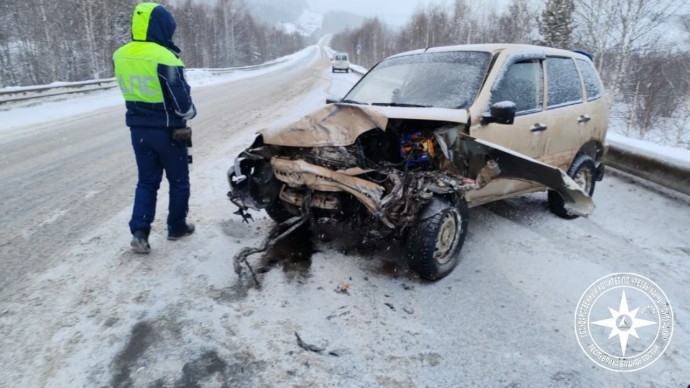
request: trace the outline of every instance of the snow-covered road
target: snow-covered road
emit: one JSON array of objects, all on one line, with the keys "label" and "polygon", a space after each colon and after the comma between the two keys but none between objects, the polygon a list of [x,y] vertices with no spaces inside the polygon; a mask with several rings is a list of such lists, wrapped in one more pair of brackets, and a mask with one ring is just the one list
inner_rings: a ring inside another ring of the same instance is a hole
[{"label": "snow-covered road", "polygon": [[[690,381],[690,292],[686,284],[690,278],[690,208],[688,198],[646,186],[623,176],[608,176],[595,189],[596,212],[587,219],[564,221],[549,214],[543,194],[534,194],[470,210],[470,231],[458,267],[446,278],[434,283],[423,282],[407,271],[399,247],[391,243],[366,244],[329,225],[312,240],[299,233],[264,256],[249,259],[260,272],[262,288],[247,288],[239,285],[230,260],[241,247],[258,244],[274,224],[261,212],[251,225],[242,224],[227,199],[225,173],[236,155],[252,141],[258,129],[287,123],[322,105],[327,95],[342,95],[358,78],[351,74],[331,74],[329,61],[321,48],[315,45],[287,65],[229,82],[194,89],[194,98],[201,115],[191,123],[195,130],[190,219],[199,229],[192,237],[175,243],[165,240],[166,184],[161,189],[158,218],[151,239],[153,254],[141,257],[130,253],[127,227],[136,173],[122,105],[108,106],[49,123],[0,128],[0,189],[2,218],[0,296],[0,387],[73,386],[574,386],[687,386]],[[614,272],[636,272],[658,282],[674,305],[675,329],[670,347],[656,363],[639,372],[621,374],[599,368],[579,349],[573,326],[573,314],[582,292],[596,279]],[[298,347],[295,332],[307,343],[326,349],[318,354]],[[26,108],[38,116],[51,105]],[[0,112],[0,123],[8,121],[13,112]],[[346,281],[349,293],[335,292]]]}]

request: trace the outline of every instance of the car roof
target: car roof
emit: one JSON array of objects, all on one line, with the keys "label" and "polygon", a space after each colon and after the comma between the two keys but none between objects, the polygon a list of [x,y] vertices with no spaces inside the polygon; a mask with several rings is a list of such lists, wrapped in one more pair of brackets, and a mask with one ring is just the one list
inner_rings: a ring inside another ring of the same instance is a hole
[{"label": "car roof", "polygon": [[436,47],[432,47],[425,49],[418,49],[397,54],[390,57],[391,58],[428,52],[442,52],[465,51],[473,51],[486,52],[494,54],[504,51],[509,52],[538,52],[546,54],[544,55],[563,56],[577,58],[592,61],[589,57],[581,53],[567,50],[543,46],[520,44],[471,44],[467,45],[460,45]]}]

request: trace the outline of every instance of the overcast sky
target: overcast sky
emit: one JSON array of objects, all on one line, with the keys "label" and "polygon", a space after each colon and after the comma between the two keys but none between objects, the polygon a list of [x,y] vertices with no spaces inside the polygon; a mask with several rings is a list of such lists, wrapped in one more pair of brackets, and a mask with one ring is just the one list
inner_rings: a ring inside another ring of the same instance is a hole
[{"label": "overcast sky", "polygon": [[[433,1],[426,0],[325,0],[307,0],[312,10],[323,14],[329,10],[342,10],[351,12],[366,17],[371,17],[378,16],[387,23],[398,26],[407,22],[412,14],[421,6],[425,6]],[[485,7],[502,7],[506,4],[510,4],[510,0],[469,0],[468,4]],[[450,3],[450,0],[437,0],[433,3]]]},{"label": "overcast sky", "polygon": [[[396,26],[400,26],[408,22],[412,14],[421,7],[425,7],[431,4],[450,4],[453,0],[307,0],[310,10],[324,14],[330,10],[347,11],[365,17],[372,17],[377,16],[387,23]],[[509,5],[512,0],[465,0],[471,8],[490,9],[497,8],[501,10]],[[542,5],[543,0],[530,0],[531,6]],[[196,0],[194,1],[214,4],[218,0]],[[271,0],[245,0],[250,3],[254,1],[267,3],[271,3]],[[174,2],[180,2],[183,0],[171,0]],[[278,2],[281,0],[272,0]]]},{"label": "overcast sky", "polygon": [[424,0],[394,0],[396,1],[385,0],[307,0],[311,8],[314,12],[324,13],[330,10],[339,10],[348,11],[366,17],[371,17],[378,16],[390,24],[401,25],[405,23],[418,7],[419,3],[424,3]]}]

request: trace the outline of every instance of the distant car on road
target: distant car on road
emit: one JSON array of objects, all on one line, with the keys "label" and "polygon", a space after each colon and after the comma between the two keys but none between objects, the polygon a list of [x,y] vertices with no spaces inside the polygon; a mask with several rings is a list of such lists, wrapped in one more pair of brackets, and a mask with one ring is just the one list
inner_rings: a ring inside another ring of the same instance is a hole
[{"label": "distant car on road", "polygon": [[332,64],[332,72],[341,71],[349,72],[350,66],[348,55],[347,53],[335,53]]},{"label": "distant car on road", "polygon": [[553,213],[567,219],[593,212],[592,196],[596,181],[602,179],[609,104],[591,58],[581,53],[539,46],[494,44],[431,48],[403,53],[387,58],[368,72],[343,99],[331,103],[287,127],[264,130],[247,150],[240,154],[228,174],[231,200],[240,208],[240,215],[249,208],[266,210],[269,216],[280,223],[294,216],[343,221],[371,235],[381,235],[382,230],[407,241],[407,262],[424,279],[439,279],[450,273],[459,260],[459,253],[468,229],[468,207],[536,191],[548,191],[548,206]]}]

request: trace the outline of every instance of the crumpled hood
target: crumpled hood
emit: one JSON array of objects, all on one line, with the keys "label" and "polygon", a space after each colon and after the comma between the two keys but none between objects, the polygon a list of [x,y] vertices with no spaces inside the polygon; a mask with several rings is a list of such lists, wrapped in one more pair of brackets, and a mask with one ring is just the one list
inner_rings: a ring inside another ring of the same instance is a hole
[{"label": "crumpled hood", "polygon": [[156,3],[142,3],[137,5],[133,13],[132,22],[132,40],[154,42],[166,47],[174,46],[172,43],[172,38],[176,29],[176,23],[171,13],[164,7]]},{"label": "crumpled hood", "polygon": [[466,110],[435,108],[419,108],[376,106],[337,103],[339,104],[330,104],[306,116],[294,123],[284,127],[266,129],[261,131],[264,143],[273,145],[303,147],[338,146],[347,146],[353,144],[362,133],[378,128],[385,131],[389,119],[404,119],[427,120],[461,123],[468,123],[468,114]]}]

